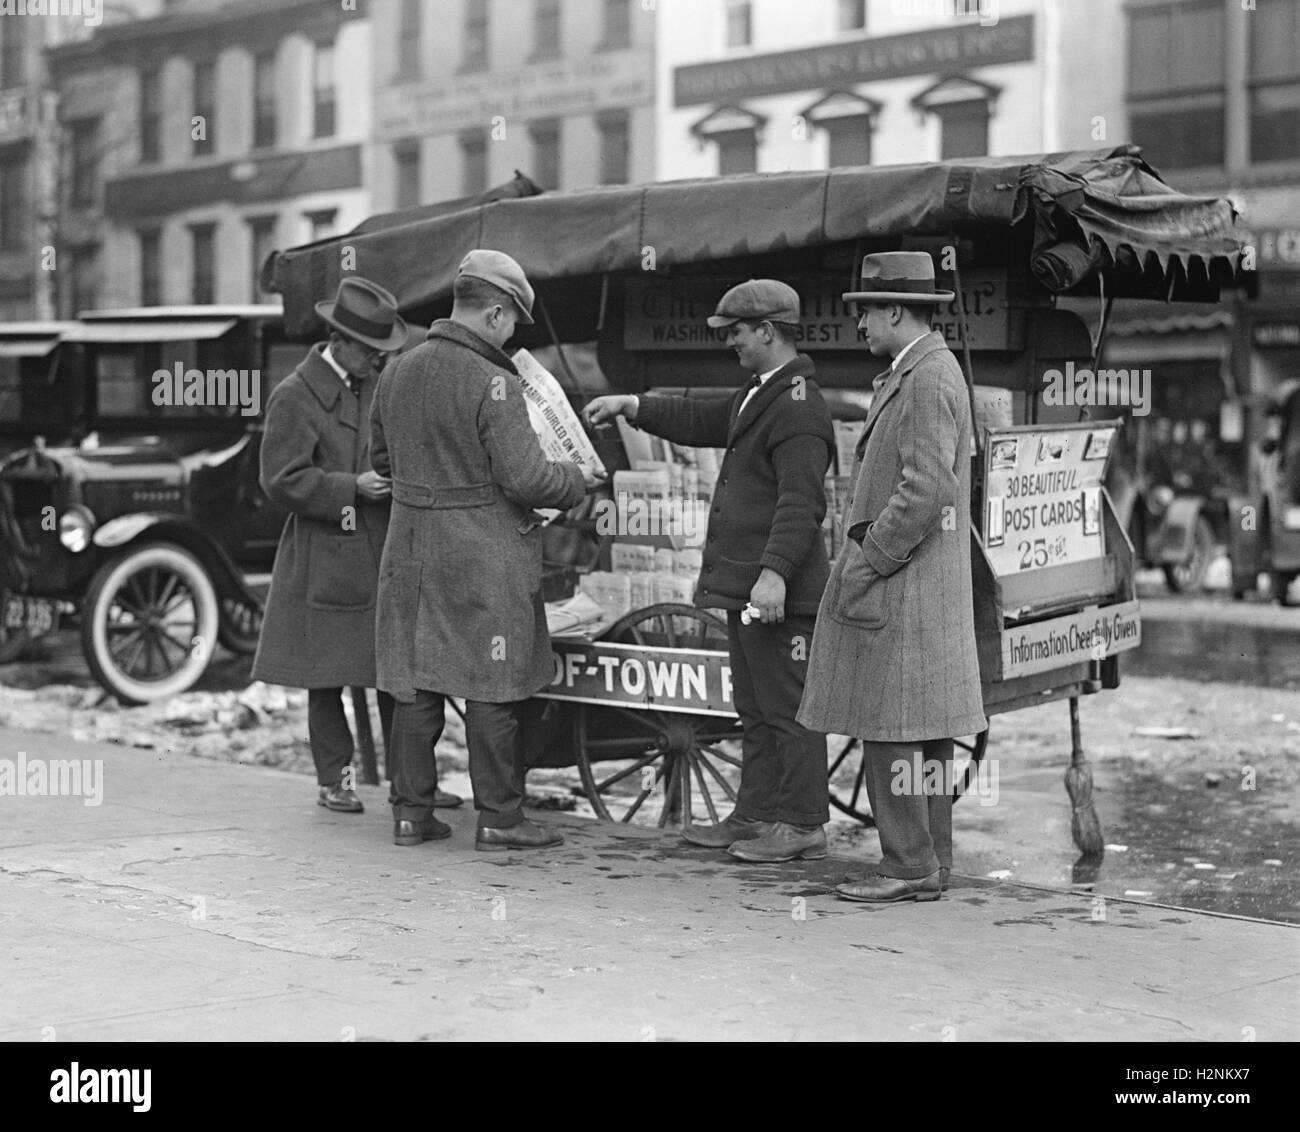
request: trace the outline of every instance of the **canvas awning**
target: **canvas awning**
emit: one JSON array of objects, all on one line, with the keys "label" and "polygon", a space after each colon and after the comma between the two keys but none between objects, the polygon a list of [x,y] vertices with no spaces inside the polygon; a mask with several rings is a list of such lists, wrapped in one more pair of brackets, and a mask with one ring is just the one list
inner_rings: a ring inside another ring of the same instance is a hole
[{"label": "canvas awning", "polygon": [[213,339],[225,334],[235,326],[237,319],[161,319],[119,320],[105,319],[87,320],[76,325],[65,335],[63,341],[76,343],[133,344],[154,342]]},{"label": "canvas awning", "polygon": [[462,207],[422,209],[385,215],[383,225],[274,254],[263,273],[269,288],[283,294],[287,331],[296,338],[316,330],[313,304],[336,289],[347,246],[349,269],[393,290],[404,310],[425,307],[449,294],[457,265],[475,247],[499,248],[517,258],[535,284],[569,277],[642,270],[649,248],[657,269],[846,242],[965,232],[980,226],[1033,225],[1032,271],[1053,291],[1079,290],[1097,275],[1158,276],[1190,297],[1216,298],[1218,280],[1235,276],[1240,255],[1232,207],[1227,200],[1184,196],[1163,183],[1132,145],[1108,150],[723,177],[472,201]]}]

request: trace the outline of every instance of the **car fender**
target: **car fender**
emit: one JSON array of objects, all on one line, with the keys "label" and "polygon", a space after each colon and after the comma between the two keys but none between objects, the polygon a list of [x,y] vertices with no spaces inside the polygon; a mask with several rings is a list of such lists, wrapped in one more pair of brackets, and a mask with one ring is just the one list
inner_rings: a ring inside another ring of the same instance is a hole
[{"label": "car fender", "polygon": [[1170,502],[1154,535],[1154,552],[1151,557],[1156,564],[1176,564],[1185,561],[1193,552],[1197,521],[1204,507],[1204,499],[1198,496],[1180,495]]}]

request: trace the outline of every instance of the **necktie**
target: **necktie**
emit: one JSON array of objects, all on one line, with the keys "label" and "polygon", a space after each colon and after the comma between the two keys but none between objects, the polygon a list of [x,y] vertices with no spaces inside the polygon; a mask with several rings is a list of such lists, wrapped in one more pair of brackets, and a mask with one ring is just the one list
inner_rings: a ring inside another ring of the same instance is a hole
[{"label": "necktie", "polygon": [[737,412],[737,418],[742,414],[745,408],[756,391],[761,387],[762,383],[759,375],[755,375],[747,387],[746,393]]}]

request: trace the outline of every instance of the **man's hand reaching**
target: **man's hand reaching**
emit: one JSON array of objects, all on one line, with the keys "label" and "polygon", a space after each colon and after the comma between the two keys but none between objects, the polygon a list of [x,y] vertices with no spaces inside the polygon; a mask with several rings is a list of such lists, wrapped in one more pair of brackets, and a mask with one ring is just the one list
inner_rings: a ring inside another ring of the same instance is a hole
[{"label": "man's hand reaching", "polygon": [[357,494],[361,499],[369,501],[380,501],[391,497],[391,481],[373,470],[367,470],[357,476],[356,490]]},{"label": "man's hand reaching", "polygon": [[605,395],[593,399],[582,409],[582,415],[588,424],[597,425],[607,422],[620,415],[630,421],[635,419],[639,401],[634,395]]}]

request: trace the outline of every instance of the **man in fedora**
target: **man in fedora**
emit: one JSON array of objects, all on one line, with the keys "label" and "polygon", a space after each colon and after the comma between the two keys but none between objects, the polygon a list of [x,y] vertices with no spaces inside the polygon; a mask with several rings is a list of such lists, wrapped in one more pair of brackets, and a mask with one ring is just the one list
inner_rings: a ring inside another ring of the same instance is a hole
[{"label": "man in fedora", "polygon": [[930,329],[930,315],[954,294],[936,291],[932,258],[925,252],[889,252],[864,257],[860,289],[842,297],[862,310],[860,325],[873,355],[892,358],[890,369],[874,380],[875,393],[859,445],[844,519],[847,537],[823,596],[799,720],[807,727],[861,738],[866,785],[883,855],[873,874],[835,890],[844,899],[867,902],[938,900],[951,867],[951,768],[955,738],[986,728],[975,639],[970,558],[971,422],[968,396],[961,370],[941,335]]},{"label": "man in fedora", "polygon": [[552,657],[542,596],[542,533],[536,507],[571,509],[595,483],[573,463],[548,461],[531,426],[512,360],[502,351],[518,324],[531,325],[534,291],[517,261],[497,250],[475,250],[465,255],[454,281],[451,317],[434,323],[425,341],[390,366],[379,385],[371,418],[374,467],[392,479],[393,514],[381,565],[377,620],[379,686],[397,699],[392,730],[397,766],[394,788],[394,843],[408,847],[450,835],[450,827],[433,816],[437,777],[432,748],[443,728],[446,696],[463,697],[470,774],[478,816],[476,850],[534,849],[561,843],[561,835],[524,817],[525,749],[523,730],[527,700],[551,681]]},{"label": "man in fedora", "polygon": [[[318,779],[318,804],[333,811],[360,813],[364,809],[346,773],[353,759],[354,744],[341,701],[344,686],[371,687],[376,683],[374,646],[377,573],[389,517],[390,482],[370,467],[368,418],[377,379],[388,355],[406,345],[408,330],[392,294],[368,280],[354,275],[341,281],[334,300],[316,303],[316,310],[329,329],[328,341],[314,345],[302,363],[275,388],[268,401],[261,453],[261,485],[270,499],[290,511],[280,538],[252,678],[307,689],[309,741]],[[390,773],[392,698],[381,691],[377,697]],[[447,805],[460,802],[452,795],[445,796]]]},{"label": "man in fedora", "polygon": [[[583,413],[594,424],[619,414],[646,431],[683,445],[726,448],[712,502],[695,605],[727,611],[733,701],[743,727],[741,783],[733,812],[719,823],[698,827],[688,822],[682,837],[695,845],[726,849],[739,860],[769,862],[825,857],[828,797],[825,737],[796,722],[817,607],[829,572],[821,526],[825,513],[824,480],[835,444],[832,423],[809,358],[796,350],[801,301],[793,288],[776,280],[751,280],[726,291],[707,325],[726,331],[726,343],[752,380],[728,398],[614,395],[593,399]],[[741,615],[748,604],[759,611],[747,624]]]}]

